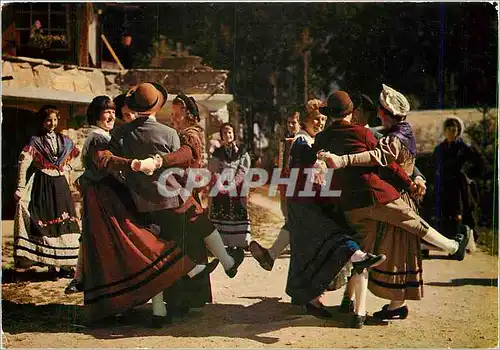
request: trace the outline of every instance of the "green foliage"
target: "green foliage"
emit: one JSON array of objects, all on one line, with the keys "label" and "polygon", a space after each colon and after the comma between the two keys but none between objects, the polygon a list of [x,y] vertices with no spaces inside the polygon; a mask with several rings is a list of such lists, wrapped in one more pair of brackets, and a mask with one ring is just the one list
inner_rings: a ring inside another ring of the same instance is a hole
[{"label": "green foliage", "polygon": [[498,255],[498,247],[499,243],[498,236],[498,229],[489,229],[483,228],[478,230],[478,239],[476,243],[483,249],[489,253],[493,255]]},{"label": "green foliage", "polygon": [[498,184],[497,153],[498,145],[497,114],[487,108],[481,109],[483,116],[482,120],[469,126],[466,131],[472,142],[472,145],[476,147],[480,152],[485,161],[482,178],[478,179],[478,187],[480,191],[480,221],[482,225],[492,229],[496,229],[497,222],[496,218],[497,210]]},{"label": "green foliage", "polygon": [[147,52],[146,46],[161,35],[189,46],[190,53],[204,58],[204,62],[215,68],[230,70],[227,88],[246,112],[244,116],[250,119],[249,124],[260,115],[269,122],[268,128],[281,119],[288,110],[304,103],[304,52],[309,51],[307,96],[323,98],[336,86],[347,91],[360,90],[373,97],[378,96],[382,82],[394,87],[411,97],[413,105],[423,109],[442,108],[457,108],[496,104],[497,48],[498,44],[496,7],[489,3],[279,3],[163,3],[145,5],[144,13],[150,16],[149,22],[154,24],[147,27],[142,34],[147,40],[139,43],[146,48],[138,52]]}]

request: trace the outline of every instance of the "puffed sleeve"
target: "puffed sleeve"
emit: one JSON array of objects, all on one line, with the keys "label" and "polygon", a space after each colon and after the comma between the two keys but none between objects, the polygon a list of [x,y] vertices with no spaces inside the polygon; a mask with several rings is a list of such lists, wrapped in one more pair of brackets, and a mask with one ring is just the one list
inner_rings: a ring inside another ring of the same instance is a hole
[{"label": "puffed sleeve", "polygon": [[25,188],[26,184],[26,179],[27,171],[29,167],[33,161],[33,157],[32,150],[31,146],[26,146],[21,153],[19,157],[18,166],[19,166],[18,173],[18,178],[17,185],[18,189],[20,189]]},{"label": "puffed sleeve", "polygon": [[399,138],[394,136],[386,136],[379,139],[378,146],[382,152],[387,162],[390,163],[397,160],[399,156],[402,146],[401,142]]},{"label": "puffed sleeve", "polygon": [[201,140],[200,136],[198,131],[193,129],[188,129],[183,132],[179,137],[181,145],[179,149],[173,152],[167,154],[163,156],[163,167],[181,167],[185,168],[189,167],[191,163],[195,160],[201,159],[202,155],[201,153],[203,148],[203,140]]},{"label": "puffed sleeve", "polygon": [[130,170],[130,166],[132,159],[125,158],[116,156],[109,150],[109,141],[101,137],[94,137],[89,146],[89,152],[92,158],[93,163],[98,167],[96,168],[116,171],[125,170]]}]

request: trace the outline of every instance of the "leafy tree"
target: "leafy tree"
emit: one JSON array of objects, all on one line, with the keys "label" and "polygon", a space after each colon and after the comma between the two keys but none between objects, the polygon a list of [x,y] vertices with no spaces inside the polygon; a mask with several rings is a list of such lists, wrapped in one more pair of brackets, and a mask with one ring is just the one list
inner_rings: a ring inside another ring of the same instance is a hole
[{"label": "leafy tree", "polygon": [[[271,123],[278,120],[291,109],[304,104],[304,68],[303,51],[310,51],[308,70],[308,97],[326,97],[333,85],[349,91],[361,90],[375,97],[379,93],[381,82],[390,85],[410,96],[413,108],[456,108],[496,104],[497,42],[497,18],[495,6],[489,3],[308,3],[217,3],[211,4],[189,3],[146,4],[144,12],[148,25],[143,34],[151,39],[163,34],[175,42],[179,41],[188,46],[191,53],[203,57],[206,63],[216,68],[231,70],[227,87],[242,106],[243,117],[262,115]],[[308,31],[312,42],[304,46],[304,31]]]}]

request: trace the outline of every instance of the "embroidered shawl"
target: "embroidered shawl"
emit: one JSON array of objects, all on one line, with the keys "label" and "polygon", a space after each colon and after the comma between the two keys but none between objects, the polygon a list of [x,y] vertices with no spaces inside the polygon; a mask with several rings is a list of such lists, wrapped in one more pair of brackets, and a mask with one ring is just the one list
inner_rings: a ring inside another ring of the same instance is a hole
[{"label": "embroidered shawl", "polygon": [[407,148],[414,158],[415,158],[417,154],[416,145],[416,141],[410,125],[408,122],[400,122],[389,129],[387,133],[388,136],[393,136],[398,137],[402,144]]},{"label": "embroidered shawl", "polygon": [[71,139],[63,134],[57,133],[58,153],[54,155],[50,147],[50,146],[43,135],[39,136],[33,136],[27,146],[22,150],[28,153],[33,157],[33,161],[36,167],[40,169],[53,169],[61,171],[64,171],[64,166],[70,162],[73,159],[78,156],[80,152]]}]

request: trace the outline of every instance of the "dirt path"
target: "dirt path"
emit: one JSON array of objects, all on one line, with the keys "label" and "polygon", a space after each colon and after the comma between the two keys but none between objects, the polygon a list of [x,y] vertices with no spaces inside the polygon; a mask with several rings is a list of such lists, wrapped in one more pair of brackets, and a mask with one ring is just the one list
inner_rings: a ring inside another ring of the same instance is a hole
[{"label": "dirt path", "polygon": [[[410,314],[407,320],[396,320],[381,326],[366,326],[360,330],[345,328],[346,317],[336,311],[342,295],[340,291],[328,293],[324,299],[336,317],[330,321],[324,321],[304,314],[302,310],[290,305],[290,298],[284,293],[289,259],[286,255],[278,260],[272,272],[265,272],[250,256],[244,261],[236,278],[229,280],[219,268],[212,275],[214,304],[190,313],[188,317],[167,328],[156,330],[147,328],[151,310],[150,304],[136,309],[126,325],[92,329],[77,326],[81,316],[82,295],[65,296],[62,290],[69,280],[65,279],[54,282],[36,281],[36,277],[29,281],[10,282],[5,280],[2,287],[3,345],[7,347],[72,347],[85,348],[188,347],[231,348],[238,347],[309,348],[314,347],[333,348],[366,347],[375,348],[396,347],[467,348],[496,346],[498,333],[497,258],[477,251],[461,263],[447,260],[438,255],[424,262],[425,296],[421,302],[409,302]],[[258,239],[268,246],[276,234],[282,222],[275,198],[266,198],[262,192],[256,192],[252,197],[250,209]],[[3,241],[4,264],[11,259],[9,223],[3,223]],[[368,304],[370,313],[376,311],[386,302],[369,294]]]}]

